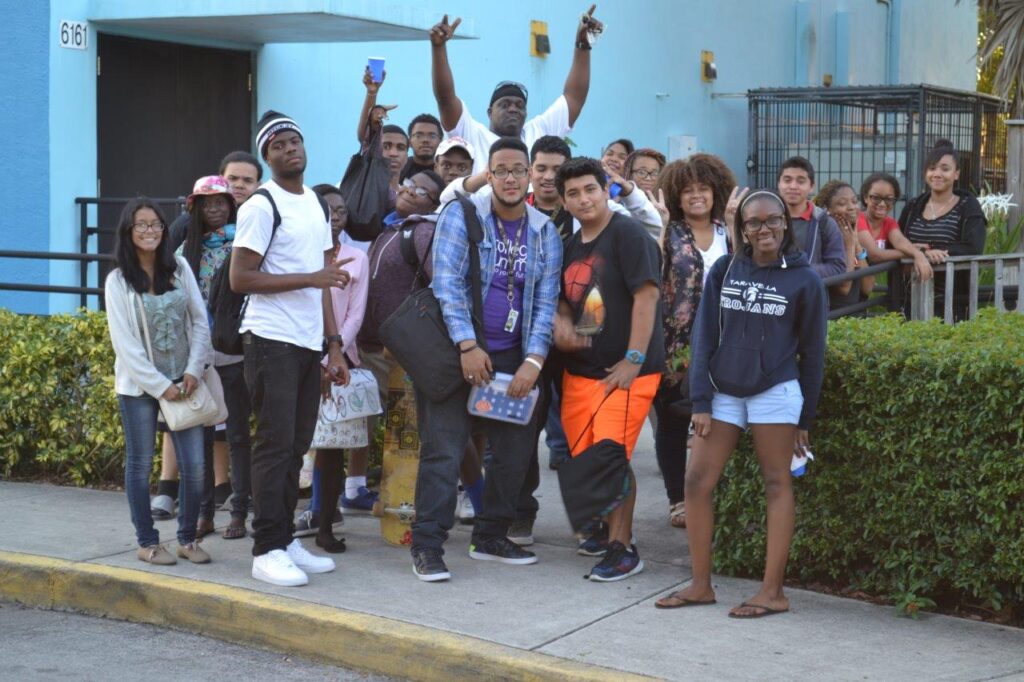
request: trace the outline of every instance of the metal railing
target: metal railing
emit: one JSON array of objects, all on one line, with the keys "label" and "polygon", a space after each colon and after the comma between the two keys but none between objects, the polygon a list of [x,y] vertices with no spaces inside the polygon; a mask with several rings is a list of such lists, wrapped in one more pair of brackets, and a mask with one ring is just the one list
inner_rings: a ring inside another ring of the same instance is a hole
[{"label": "metal railing", "polygon": [[[951,324],[962,314],[966,302],[966,319],[975,319],[981,302],[987,301],[988,294],[992,294],[992,301],[998,312],[1010,312],[1007,303],[1014,301],[1013,312],[1023,312],[1021,303],[1024,299],[1024,252],[1016,253],[950,257],[943,266],[934,266],[935,272],[944,275],[942,298],[944,323]],[[910,319],[926,321],[935,316],[935,277],[921,283],[915,274],[911,280],[911,304]],[[969,272],[968,285],[966,295],[958,295],[955,272]],[[989,267],[994,269],[994,285],[981,285],[981,269]]]},{"label": "metal railing", "polygon": [[[113,261],[114,257],[109,254],[69,253],[0,250],[0,259],[49,260],[63,260],[78,261],[83,272],[87,270],[86,263],[93,261],[100,262]],[[79,286],[68,286],[44,284],[31,284],[7,282],[0,282],[0,290],[51,293],[80,294],[81,306],[85,307],[89,295],[103,296],[103,287],[90,287],[86,284]]]},{"label": "metal railing", "polygon": [[886,288],[876,286],[873,292],[865,300],[846,306],[829,311],[828,318],[830,320],[856,315],[874,307],[882,306],[889,311],[900,311],[902,304],[902,289],[898,281],[901,275],[898,261],[888,261],[825,278],[822,283],[828,288],[848,282],[852,282],[854,287],[859,287],[863,278],[889,272],[889,284]]}]

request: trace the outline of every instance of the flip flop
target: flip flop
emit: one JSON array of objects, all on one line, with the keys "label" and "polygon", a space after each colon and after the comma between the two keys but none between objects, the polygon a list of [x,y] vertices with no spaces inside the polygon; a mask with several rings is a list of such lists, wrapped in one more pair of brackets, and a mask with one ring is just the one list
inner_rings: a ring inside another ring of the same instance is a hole
[{"label": "flip flop", "polygon": [[[717,603],[717,599],[705,600],[693,600],[676,596],[679,593],[674,593],[655,602],[655,607],[659,609],[671,609],[695,606],[712,605]],[[662,604],[662,601],[673,599],[677,603],[671,604]]]},{"label": "flip flop", "polygon": [[759,609],[761,611],[751,614],[738,614],[731,612],[727,615],[731,618],[742,619],[755,619],[789,612],[789,608],[783,609],[773,609],[762,605],[745,602],[738,608],[748,607],[747,608]]}]

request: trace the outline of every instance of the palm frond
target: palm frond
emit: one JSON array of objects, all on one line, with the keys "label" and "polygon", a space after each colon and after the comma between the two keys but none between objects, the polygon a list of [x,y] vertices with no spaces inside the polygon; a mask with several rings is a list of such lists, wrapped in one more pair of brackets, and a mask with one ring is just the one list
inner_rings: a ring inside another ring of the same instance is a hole
[{"label": "palm frond", "polygon": [[985,65],[1001,52],[1001,59],[995,75],[994,86],[996,93],[1006,99],[1011,99],[1018,116],[1024,114],[1024,0],[978,0],[979,11],[990,16],[990,30],[978,54],[981,65]]}]

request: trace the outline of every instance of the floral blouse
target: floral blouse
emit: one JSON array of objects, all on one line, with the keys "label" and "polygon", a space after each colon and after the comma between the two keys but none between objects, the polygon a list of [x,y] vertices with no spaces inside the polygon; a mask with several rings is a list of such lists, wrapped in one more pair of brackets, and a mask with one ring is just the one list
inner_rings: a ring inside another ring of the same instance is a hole
[{"label": "floral blouse", "polygon": [[[141,295],[152,348],[152,361],[157,370],[170,381],[177,381],[182,377],[188,365],[190,348],[186,328],[188,318],[186,294],[180,286],[161,295],[146,293]],[[136,308],[136,316],[140,337],[146,339],[141,316]]]},{"label": "floral blouse", "polygon": [[[674,221],[666,227],[663,246],[662,305],[666,352],[666,371],[663,380],[668,386],[675,386],[686,379],[689,360],[688,356],[690,336],[702,293],[704,277],[704,262],[691,230],[684,222]],[[723,225],[715,220],[715,227]]]}]

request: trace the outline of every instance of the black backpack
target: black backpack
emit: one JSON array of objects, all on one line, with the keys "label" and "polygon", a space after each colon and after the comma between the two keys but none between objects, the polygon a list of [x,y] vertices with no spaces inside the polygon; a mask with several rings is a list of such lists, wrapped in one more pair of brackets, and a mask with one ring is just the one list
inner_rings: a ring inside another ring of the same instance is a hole
[{"label": "black backpack", "polygon": [[[217,351],[231,355],[239,355],[243,353],[241,336],[239,330],[248,301],[248,295],[234,292],[230,286],[230,256],[217,270],[211,279],[208,301],[208,309],[212,317],[211,339],[213,348]],[[254,193],[264,197],[270,204],[273,216],[272,231],[268,244],[258,267],[261,268],[281,222],[281,217],[275,202],[268,190],[260,188]],[[321,196],[316,195],[327,220],[330,216],[329,207]]]}]

